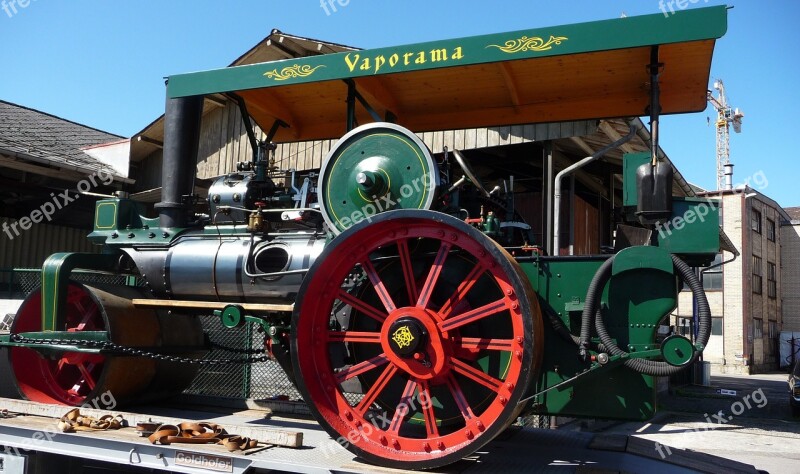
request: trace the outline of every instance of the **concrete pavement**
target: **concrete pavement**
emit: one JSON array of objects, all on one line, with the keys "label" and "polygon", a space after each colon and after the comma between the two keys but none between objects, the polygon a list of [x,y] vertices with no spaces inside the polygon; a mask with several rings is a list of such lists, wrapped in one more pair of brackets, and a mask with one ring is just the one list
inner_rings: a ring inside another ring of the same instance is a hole
[{"label": "concrete pavement", "polygon": [[[746,376],[727,375],[711,377],[711,387],[692,386],[675,390],[659,399],[659,415],[649,423],[599,423],[584,430],[599,432],[631,435],[660,443],[659,456],[666,457],[673,455],[671,451],[677,448],[701,452],[753,465],[760,470],[774,474],[800,473],[800,420],[792,418],[788,403],[787,373],[774,373]],[[736,395],[719,395],[717,389],[736,390]]]}]

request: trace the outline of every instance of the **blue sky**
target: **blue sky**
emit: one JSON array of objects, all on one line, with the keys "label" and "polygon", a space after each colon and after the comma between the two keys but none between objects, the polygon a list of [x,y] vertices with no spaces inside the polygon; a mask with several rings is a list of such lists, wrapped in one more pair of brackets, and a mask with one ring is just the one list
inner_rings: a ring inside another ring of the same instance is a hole
[{"label": "blue sky", "polygon": [[[288,33],[368,48],[604,19],[661,12],[659,0],[542,1],[538,0],[485,1],[467,0],[352,0],[326,13],[317,0],[212,1],[208,0],[142,1],[56,0],[21,0],[6,12],[0,8],[0,98],[125,136],[135,134],[164,111],[164,75],[224,67],[276,28]],[[735,168],[734,182],[741,183],[756,175],[765,186],[760,190],[784,206],[800,206],[800,165],[794,140],[800,133],[799,53],[800,49],[800,2],[793,0],[730,0],[729,33],[718,42],[711,74],[724,80],[731,104],[745,111],[743,134],[732,134],[731,155]],[[716,117],[710,106],[704,113],[663,117],[661,144],[688,180],[708,188],[715,187],[715,130],[707,125],[707,117]],[[690,8],[727,3],[716,0],[681,0]]]}]

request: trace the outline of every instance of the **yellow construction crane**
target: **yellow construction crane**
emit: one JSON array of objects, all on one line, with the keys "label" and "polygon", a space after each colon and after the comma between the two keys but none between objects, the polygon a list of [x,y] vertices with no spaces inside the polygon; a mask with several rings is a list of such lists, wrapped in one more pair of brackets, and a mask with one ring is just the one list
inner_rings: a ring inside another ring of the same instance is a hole
[{"label": "yellow construction crane", "polygon": [[729,138],[730,126],[733,125],[734,133],[740,133],[742,122],[744,115],[738,108],[734,109],[728,105],[727,99],[723,82],[720,78],[714,81],[713,88],[718,92],[715,98],[713,91],[709,90],[707,96],[708,100],[714,107],[717,111],[717,119],[715,123],[716,131],[716,154],[717,190],[732,188],[732,165],[730,162],[730,136]]}]

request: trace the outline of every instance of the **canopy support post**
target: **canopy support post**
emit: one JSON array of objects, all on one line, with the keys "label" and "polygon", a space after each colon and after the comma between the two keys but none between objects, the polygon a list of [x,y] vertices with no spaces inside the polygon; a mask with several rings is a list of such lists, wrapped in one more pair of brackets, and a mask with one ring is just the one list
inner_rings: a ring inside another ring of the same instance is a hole
[{"label": "canopy support post", "polygon": [[[355,82],[351,79],[346,79],[345,81],[348,86],[347,109],[347,132],[355,128],[355,104],[356,100],[361,104],[370,115],[375,122],[379,122],[384,121],[380,115],[367,101],[358,91]],[[387,111],[387,118],[389,118],[389,114],[394,115]]]},{"label": "canopy support post", "polygon": [[654,168],[657,164],[658,159],[659,137],[659,122],[661,109],[660,100],[660,88],[659,77],[664,64],[659,62],[659,46],[655,45],[651,47],[651,60],[648,69],[650,76],[650,103],[648,107],[650,116],[651,136],[651,163]]},{"label": "canopy support post", "polygon": [[356,116],[355,115],[356,89],[356,85],[352,79],[348,79],[344,82],[346,82],[348,88],[348,92],[346,101],[347,107],[347,111],[346,132],[352,131],[355,127]]}]

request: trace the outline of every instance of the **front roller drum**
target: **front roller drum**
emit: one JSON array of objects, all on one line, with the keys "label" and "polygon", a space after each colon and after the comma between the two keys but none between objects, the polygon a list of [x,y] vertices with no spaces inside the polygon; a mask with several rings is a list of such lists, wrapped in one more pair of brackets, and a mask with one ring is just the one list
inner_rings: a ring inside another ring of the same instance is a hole
[{"label": "front roller drum", "polygon": [[[14,380],[21,395],[26,399],[39,402],[76,406],[85,405],[104,408],[144,401],[178,393],[191,381],[191,375],[195,369],[146,358],[119,355],[75,352],[62,352],[57,355],[45,355],[27,347],[12,347],[7,351]],[[204,345],[202,327],[197,319],[183,315],[163,315],[154,310],[137,308],[131,304],[131,299],[144,297],[141,291],[132,287],[112,286],[94,287],[71,281],[68,286],[65,314],[65,327],[58,329],[74,333],[74,340],[80,341],[82,331],[108,331],[110,340],[118,345],[159,350],[180,348],[197,351]],[[41,290],[36,290],[27,297],[16,314],[11,330],[12,334],[42,331]]]},{"label": "front roller drum", "polygon": [[341,234],[316,261],[300,288],[292,324],[292,358],[299,389],[320,424],[341,444],[368,462],[407,469],[427,469],[449,464],[475,452],[515,421],[524,404],[523,399],[540,368],[542,356],[542,319],[536,294],[514,259],[497,244],[472,227],[452,217],[432,211],[401,210],[384,213]]}]

